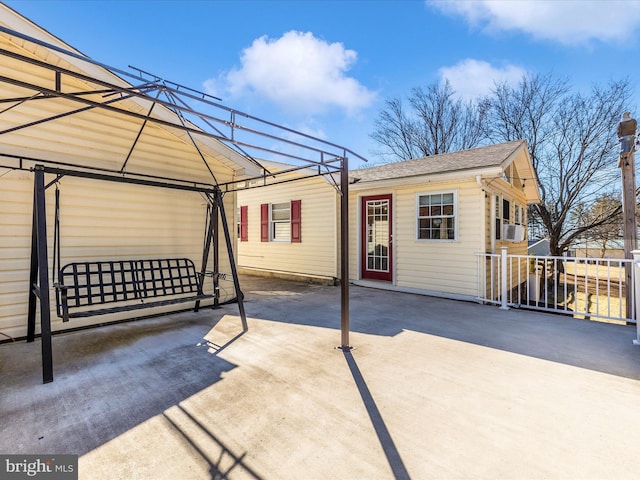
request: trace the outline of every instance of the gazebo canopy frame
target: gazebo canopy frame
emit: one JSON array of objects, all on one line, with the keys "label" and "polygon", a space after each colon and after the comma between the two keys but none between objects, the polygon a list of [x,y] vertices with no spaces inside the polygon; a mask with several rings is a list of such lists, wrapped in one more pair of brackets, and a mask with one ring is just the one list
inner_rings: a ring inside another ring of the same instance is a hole
[{"label": "gazebo canopy frame", "polygon": [[[71,176],[197,192],[206,197],[220,211],[243,327],[246,321],[229,232],[222,200],[226,193],[304,179],[315,176],[325,176],[332,182],[341,199],[341,270],[341,339],[339,348],[349,350],[348,186],[348,155],[367,160],[346,148],[307,134],[222,105],[220,99],[138,69],[127,71],[110,67],[74,51],[54,45],[0,25],[0,33],[54,51],[59,57],[103,68],[118,81],[109,81],[0,47],[0,56],[25,65],[32,65],[51,73],[50,81],[39,83],[32,79],[0,74],[0,84],[10,84],[33,93],[24,96],[0,99],[0,115],[26,104],[54,99],[65,99],[71,108],[66,112],[41,118],[0,130],[0,141],[4,135],[95,109],[108,111],[139,122],[139,131],[119,169],[108,169],[85,164],[0,152],[0,168],[32,171],[34,175],[34,199],[29,312],[28,342],[34,339],[36,298],[40,300],[44,383],[52,381],[50,312],[45,201],[45,190],[63,176]],[[195,155],[200,158],[211,176],[210,182],[127,171],[128,162],[145,128],[150,123],[187,137]],[[202,145],[213,141],[224,146],[229,155],[249,162],[260,169],[260,175],[219,183],[202,152]],[[291,164],[291,168],[272,173],[259,163],[250,152],[258,152]],[[88,88],[74,91],[63,91],[62,84],[65,76],[78,80]],[[122,103],[132,100],[146,108],[146,114],[121,107]],[[57,176],[49,184],[45,184],[45,173]],[[284,175],[301,171],[301,176],[292,180]],[[155,115],[154,110],[158,105],[165,115]],[[126,81],[123,77],[136,80],[136,86]],[[217,221],[213,237],[217,239]]]}]

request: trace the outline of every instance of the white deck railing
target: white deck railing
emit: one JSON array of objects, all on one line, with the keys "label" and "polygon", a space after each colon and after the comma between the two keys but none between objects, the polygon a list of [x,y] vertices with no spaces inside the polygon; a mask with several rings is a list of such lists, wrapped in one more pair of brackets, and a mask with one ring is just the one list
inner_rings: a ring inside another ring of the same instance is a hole
[{"label": "white deck railing", "polygon": [[[508,255],[505,247],[500,254],[476,253],[478,265],[478,301],[499,305],[503,308],[513,307],[528,308],[570,315],[575,317],[620,323],[636,323],[634,275],[631,275],[631,286],[626,285],[626,267],[632,268],[634,261],[627,259],[514,255]],[[626,287],[631,288],[632,306],[629,316],[626,305]]]}]

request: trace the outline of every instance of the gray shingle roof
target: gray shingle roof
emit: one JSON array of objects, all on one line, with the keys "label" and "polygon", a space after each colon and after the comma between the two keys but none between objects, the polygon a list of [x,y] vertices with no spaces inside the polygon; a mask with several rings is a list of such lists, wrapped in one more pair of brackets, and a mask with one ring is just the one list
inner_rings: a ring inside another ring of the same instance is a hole
[{"label": "gray shingle roof", "polygon": [[349,176],[361,182],[368,182],[380,180],[436,174],[457,171],[500,166],[502,162],[510,156],[524,144],[524,140],[518,140],[505,143],[426,157],[387,164],[379,166],[359,169],[351,171]]}]

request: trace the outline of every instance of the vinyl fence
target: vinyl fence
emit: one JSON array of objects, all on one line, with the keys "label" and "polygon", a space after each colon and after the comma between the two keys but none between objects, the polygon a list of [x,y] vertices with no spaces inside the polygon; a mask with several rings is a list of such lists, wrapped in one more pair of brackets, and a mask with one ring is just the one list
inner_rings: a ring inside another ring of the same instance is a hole
[{"label": "vinyl fence", "polygon": [[[499,305],[503,308],[513,307],[539,310],[569,315],[573,317],[618,323],[636,323],[635,302],[635,275],[631,275],[631,285],[627,285],[626,276],[626,268],[633,268],[634,260],[618,259],[575,257],[508,255],[505,247],[500,254],[477,253],[478,289],[477,300],[486,303]],[[626,288],[631,288],[631,306],[627,310],[626,299]],[[635,267],[640,270],[640,264]]]}]

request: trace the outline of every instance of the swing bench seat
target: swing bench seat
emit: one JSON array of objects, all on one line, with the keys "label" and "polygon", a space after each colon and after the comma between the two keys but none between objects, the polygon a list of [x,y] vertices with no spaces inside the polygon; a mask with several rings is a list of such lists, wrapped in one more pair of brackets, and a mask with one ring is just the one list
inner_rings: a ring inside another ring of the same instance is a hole
[{"label": "swing bench seat", "polygon": [[[59,282],[55,284],[57,305],[57,315],[66,322],[73,318],[81,318],[120,312],[137,310],[188,302],[195,302],[194,311],[198,312],[200,300],[215,298],[215,294],[204,294],[202,286],[205,276],[214,276],[213,272],[197,272],[193,262],[185,257],[169,259],[84,262],[69,263],[60,269]],[[97,308],[104,305],[109,305],[102,308]]]}]

